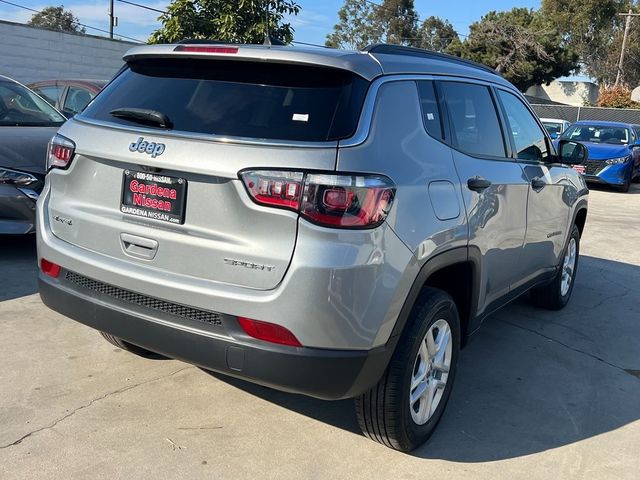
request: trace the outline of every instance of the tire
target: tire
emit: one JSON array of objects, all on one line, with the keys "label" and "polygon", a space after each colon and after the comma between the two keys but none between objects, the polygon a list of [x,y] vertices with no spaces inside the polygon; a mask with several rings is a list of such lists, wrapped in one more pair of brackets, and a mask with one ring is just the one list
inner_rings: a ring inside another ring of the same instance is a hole
[{"label": "tire", "polygon": [[618,187],[618,191],[619,191],[623,193],[628,193],[630,189],[631,184],[632,170],[626,177],[623,185]]},{"label": "tire", "polygon": [[110,344],[128,352],[135,354],[142,357],[149,358],[157,357],[159,355],[155,353],[127,342],[119,338],[105,332],[99,332]]},{"label": "tire", "polygon": [[[408,452],[423,444],[433,433],[446,407],[454,382],[460,346],[460,323],[457,308],[452,298],[444,292],[433,288],[425,288],[418,298],[385,373],[376,386],[354,400],[357,420],[365,436],[396,450]],[[422,388],[427,396],[434,392],[432,399],[437,402],[435,408],[431,404],[430,413],[425,409],[430,406],[426,398],[418,400],[411,405],[410,394]],[[447,336],[447,326],[449,341],[432,357],[430,351],[437,346],[427,347],[427,332],[436,343],[441,334],[444,341]],[[448,357],[448,374],[442,369],[431,368],[431,360],[441,358],[440,365],[445,365]],[[412,380],[421,377],[425,379],[411,390]],[[430,357],[429,363],[421,360],[426,356]],[[436,386],[444,380],[444,386]]]},{"label": "tire", "polygon": [[[563,251],[558,271],[552,282],[545,286],[531,290],[531,296],[535,304],[540,307],[551,310],[559,310],[565,307],[569,300],[574,286],[578,267],[579,259],[580,233],[576,225],[573,225],[569,239]],[[573,265],[570,272],[566,271],[569,276],[568,286],[562,282],[566,281],[565,270],[570,265],[566,262],[571,262],[573,256]]]}]

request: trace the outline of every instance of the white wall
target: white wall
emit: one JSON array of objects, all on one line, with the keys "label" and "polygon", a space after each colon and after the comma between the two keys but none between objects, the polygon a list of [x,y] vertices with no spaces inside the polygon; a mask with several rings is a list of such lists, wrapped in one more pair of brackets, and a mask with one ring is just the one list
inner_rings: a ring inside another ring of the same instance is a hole
[{"label": "white wall", "polygon": [[599,90],[598,86],[592,82],[556,80],[547,85],[540,85],[531,87],[526,91],[527,95],[543,98],[568,105],[579,106],[591,105],[595,104],[598,98]]},{"label": "white wall", "polygon": [[136,44],[87,35],[77,35],[52,31],[4,21],[0,21],[0,74],[4,75],[26,84],[40,80],[57,79],[110,79],[123,64],[122,57],[125,52]]}]

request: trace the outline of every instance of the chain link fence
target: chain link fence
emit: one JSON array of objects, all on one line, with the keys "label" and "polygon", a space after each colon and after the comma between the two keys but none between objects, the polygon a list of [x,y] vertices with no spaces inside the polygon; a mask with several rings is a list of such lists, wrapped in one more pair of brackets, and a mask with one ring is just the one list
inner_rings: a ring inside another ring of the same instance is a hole
[{"label": "chain link fence", "polygon": [[590,107],[581,107],[565,105],[555,105],[531,104],[534,110],[540,118],[553,118],[566,120],[572,123],[579,120],[612,121],[633,124],[640,124],[640,109],[626,109],[612,108]]}]

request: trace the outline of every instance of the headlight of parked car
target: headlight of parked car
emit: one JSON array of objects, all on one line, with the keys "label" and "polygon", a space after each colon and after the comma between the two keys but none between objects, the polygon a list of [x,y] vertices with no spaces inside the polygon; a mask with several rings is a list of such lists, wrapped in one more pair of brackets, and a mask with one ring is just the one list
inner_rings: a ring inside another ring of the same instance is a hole
[{"label": "headlight of parked car", "polygon": [[626,157],[622,157],[609,159],[604,162],[608,165],[612,165],[624,163],[631,158],[628,156]]},{"label": "headlight of parked car", "polygon": [[1,167],[0,168],[0,184],[12,184],[18,186],[28,186],[38,182],[39,180],[38,178],[31,174]]}]

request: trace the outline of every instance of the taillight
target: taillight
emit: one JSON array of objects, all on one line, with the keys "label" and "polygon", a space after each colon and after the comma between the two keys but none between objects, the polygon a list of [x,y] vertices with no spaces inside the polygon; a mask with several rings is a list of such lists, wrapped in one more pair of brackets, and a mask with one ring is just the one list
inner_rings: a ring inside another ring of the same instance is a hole
[{"label": "taillight", "polygon": [[56,168],[67,169],[73,158],[75,150],[75,143],[69,139],[58,134],[56,134],[49,143],[48,150],[47,169]]},{"label": "taillight", "polygon": [[43,258],[40,263],[40,267],[43,273],[54,278],[56,278],[59,276],[61,268],[60,266]]},{"label": "taillight", "polygon": [[348,228],[370,228],[380,225],[388,215],[395,193],[395,185],[386,177],[379,175],[346,175],[323,173],[308,173],[287,171],[249,170],[240,172],[240,176],[252,199],[258,204],[285,208],[298,212],[306,219],[316,224],[324,226]]},{"label": "taillight", "polygon": [[289,330],[282,326],[266,322],[251,319],[243,317],[238,317],[238,321],[245,332],[251,337],[273,343],[298,347],[302,345],[294,335]]},{"label": "taillight", "polygon": [[240,175],[251,197],[259,204],[282,207],[298,211],[300,204],[300,200],[303,184],[304,174],[300,172],[272,171],[244,171]]}]

